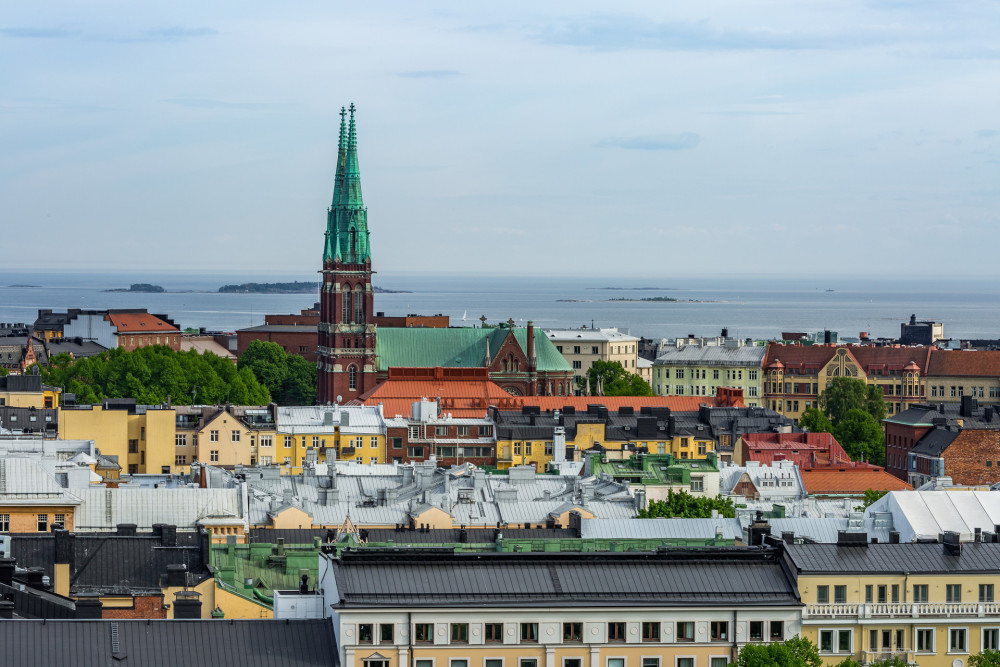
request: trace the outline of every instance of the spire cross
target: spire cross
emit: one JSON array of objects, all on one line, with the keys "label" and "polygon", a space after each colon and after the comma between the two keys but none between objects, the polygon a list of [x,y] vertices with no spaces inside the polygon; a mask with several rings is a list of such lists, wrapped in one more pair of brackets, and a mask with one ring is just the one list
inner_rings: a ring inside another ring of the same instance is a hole
[{"label": "spire cross", "polygon": [[355,106],[353,102],[349,104],[349,109],[351,117],[353,118],[355,110]]}]

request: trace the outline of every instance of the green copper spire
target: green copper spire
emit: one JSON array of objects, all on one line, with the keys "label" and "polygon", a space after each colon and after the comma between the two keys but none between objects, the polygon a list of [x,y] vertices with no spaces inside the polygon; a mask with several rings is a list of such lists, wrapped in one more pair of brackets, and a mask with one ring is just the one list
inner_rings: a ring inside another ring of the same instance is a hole
[{"label": "green copper spire", "polygon": [[328,210],[328,221],[324,251],[324,261],[338,261],[348,264],[362,264],[370,259],[369,233],[367,226],[366,209],[363,204],[358,163],[355,117],[355,105],[349,105],[349,124],[345,125],[345,108],[340,109],[341,120],[338,147],[338,159],[332,205]]}]

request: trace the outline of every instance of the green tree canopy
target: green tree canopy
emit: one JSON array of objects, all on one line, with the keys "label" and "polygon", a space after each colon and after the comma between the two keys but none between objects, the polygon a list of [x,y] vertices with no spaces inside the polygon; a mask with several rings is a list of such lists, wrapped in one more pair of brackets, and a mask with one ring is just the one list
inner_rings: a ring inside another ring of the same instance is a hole
[{"label": "green tree canopy", "polygon": [[584,384],[589,386],[590,395],[596,395],[603,389],[603,395],[610,396],[651,396],[655,395],[649,384],[637,375],[627,372],[620,362],[611,362],[600,360],[593,363],[592,367],[588,370]]},{"label": "green tree canopy", "polygon": [[879,424],[886,416],[886,409],[881,388],[874,385],[868,385],[863,380],[847,377],[834,377],[827,388],[819,394],[819,405],[835,426],[847,415],[850,410],[858,409],[866,411],[874,417]]},{"label": "green tree canopy", "polygon": [[978,654],[970,656],[968,662],[970,667],[1000,667],[1000,651],[989,649],[987,649]]},{"label": "green tree canopy", "polygon": [[728,518],[735,518],[735,506],[731,499],[718,496],[713,498],[709,497],[692,496],[685,491],[676,492],[669,490],[667,500],[650,501],[648,508],[639,510],[636,518],[711,518],[713,510],[717,510],[719,515]]},{"label": "green tree canopy", "polygon": [[799,426],[813,433],[831,433],[834,428],[829,418],[819,408],[811,407],[805,410],[800,419]]},{"label": "green tree canopy", "polygon": [[757,643],[749,643],[740,649],[739,655],[735,663],[736,667],[821,667],[822,663],[817,646],[807,639],[797,636],[783,642],[776,642],[767,644]]},{"label": "green tree canopy", "polygon": [[871,414],[861,409],[852,409],[834,426],[833,433],[850,457],[857,462],[862,460],[879,465],[884,464],[885,456],[885,449],[884,436],[881,425]]},{"label": "green tree canopy", "polygon": [[863,511],[871,505],[888,493],[888,490],[881,490],[867,489],[864,493],[862,505],[855,508],[856,511]]},{"label": "green tree canopy", "polygon": [[277,343],[262,341],[252,341],[239,358],[237,368],[253,374],[262,385],[267,388],[275,402],[281,405],[310,405],[316,402],[316,368],[302,357],[288,353]]},{"label": "green tree canopy", "polygon": [[68,354],[55,355],[41,371],[44,383],[60,387],[66,392],[76,394],[77,403],[97,403],[106,398],[134,398],[139,404],[155,404],[170,401],[176,404],[201,403],[205,404],[230,402],[235,404],[262,405],[270,403],[270,395],[251,372],[240,370],[230,361],[210,353],[201,354],[193,350],[178,352],[166,346],[149,346],[130,351],[118,348],[107,350],[93,357],[74,359]]}]

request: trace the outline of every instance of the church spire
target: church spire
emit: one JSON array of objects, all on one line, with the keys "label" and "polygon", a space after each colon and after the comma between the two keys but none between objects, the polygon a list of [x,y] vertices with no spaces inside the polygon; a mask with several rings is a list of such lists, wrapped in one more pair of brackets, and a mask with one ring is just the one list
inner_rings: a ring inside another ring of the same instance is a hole
[{"label": "church spire", "polygon": [[327,236],[324,246],[324,262],[343,262],[347,264],[362,264],[370,260],[370,248],[367,215],[362,198],[357,151],[357,139],[355,119],[355,107],[353,103],[346,109],[342,107],[340,111],[341,119],[338,146],[338,158],[333,200],[328,212]]},{"label": "church spire", "polygon": [[356,208],[363,207],[357,151],[357,141],[355,121],[355,107],[352,102],[349,107],[349,121],[346,152],[346,159],[343,177],[342,203],[347,207]]},{"label": "church spire", "polygon": [[343,186],[347,149],[346,134],[345,107],[340,108],[340,122],[338,144],[338,153],[333,194],[331,206],[328,210],[328,225],[325,233],[324,262],[332,261],[339,257],[339,240],[337,230],[335,210],[339,205],[343,196]]}]

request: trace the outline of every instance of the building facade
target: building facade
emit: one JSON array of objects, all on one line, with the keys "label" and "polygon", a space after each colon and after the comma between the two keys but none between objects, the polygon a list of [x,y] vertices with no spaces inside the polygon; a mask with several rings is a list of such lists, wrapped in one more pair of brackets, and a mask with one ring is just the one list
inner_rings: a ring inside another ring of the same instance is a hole
[{"label": "building facade", "polygon": [[639,375],[638,358],[638,348],[639,338],[614,328],[591,329],[583,327],[575,330],[545,330],[545,334],[572,367],[575,381],[579,384],[584,379],[595,361],[619,362],[627,372]]},{"label": "building facade", "polygon": [[756,346],[741,346],[727,343],[733,339],[726,339],[727,344],[718,346],[686,345],[666,350],[653,362],[651,387],[659,395],[698,396],[714,396],[719,386],[742,389],[745,405],[750,406],[761,406],[763,377],[762,363],[767,348]]}]

